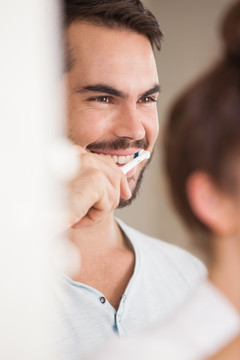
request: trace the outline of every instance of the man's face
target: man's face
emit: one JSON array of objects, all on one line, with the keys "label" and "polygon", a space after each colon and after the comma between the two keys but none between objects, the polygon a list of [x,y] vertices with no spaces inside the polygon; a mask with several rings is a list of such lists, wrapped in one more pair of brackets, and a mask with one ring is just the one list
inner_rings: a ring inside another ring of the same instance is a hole
[{"label": "man's face", "polygon": [[[67,129],[69,138],[75,143],[90,151],[113,156],[113,160],[119,166],[127,162],[142,148],[152,152],[158,133],[158,123],[156,103],[159,92],[158,78],[154,56],[149,40],[140,34],[126,30],[114,29],[99,26],[86,22],[76,22],[71,24],[67,32],[68,47],[71,54],[71,68],[66,74],[68,122]],[[133,193],[144,169],[146,160],[127,174],[130,187]]]}]

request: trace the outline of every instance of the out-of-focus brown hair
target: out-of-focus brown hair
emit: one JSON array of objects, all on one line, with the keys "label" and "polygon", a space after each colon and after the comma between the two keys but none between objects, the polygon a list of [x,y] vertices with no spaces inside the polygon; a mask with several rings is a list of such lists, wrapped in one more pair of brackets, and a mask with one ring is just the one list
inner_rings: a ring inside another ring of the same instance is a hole
[{"label": "out-of-focus brown hair", "polygon": [[118,28],[127,29],[142,34],[148,38],[153,48],[155,47],[160,50],[163,35],[160,29],[158,22],[152,13],[144,6],[140,0],[62,0],[63,8],[63,16],[64,28],[67,29],[73,22],[80,21],[87,21],[97,25],[112,28]]},{"label": "out-of-focus brown hair", "polygon": [[189,177],[194,171],[203,171],[210,175],[215,183],[227,192],[233,191],[234,183],[233,175],[227,169],[231,157],[238,150],[240,154],[240,4],[238,0],[228,11],[223,19],[221,26],[221,34],[224,41],[224,51],[221,59],[214,67],[177,99],[171,110],[165,129],[164,140],[164,163],[173,201],[180,215],[190,229],[207,234],[212,233],[194,214],[189,203],[186,192],[186,184]]}]

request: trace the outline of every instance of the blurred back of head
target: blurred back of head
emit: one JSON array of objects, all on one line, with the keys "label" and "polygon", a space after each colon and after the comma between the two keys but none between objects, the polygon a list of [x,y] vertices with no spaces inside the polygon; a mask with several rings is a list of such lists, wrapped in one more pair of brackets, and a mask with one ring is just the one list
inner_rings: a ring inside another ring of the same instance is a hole
[{"label": "blurred back of head", "polygon": [[186,186],[189,176],[195,171],[204,171],[213,179],[214,183],[228,193],[235,193],[238,185],[234,171],[228,171],[231,161],[240,149],[240,2],[236,1],[225,15],[221,23],[221,35],[223,42],[223,48],[222,55],[217,64],[177,99],[171,110],[165,131],[164,147],[165,153],[164,162],[173,201],[181,217],[189,228],[202,234],[211,234],[211,230],[199,220],[192,210],[186,192]]}]

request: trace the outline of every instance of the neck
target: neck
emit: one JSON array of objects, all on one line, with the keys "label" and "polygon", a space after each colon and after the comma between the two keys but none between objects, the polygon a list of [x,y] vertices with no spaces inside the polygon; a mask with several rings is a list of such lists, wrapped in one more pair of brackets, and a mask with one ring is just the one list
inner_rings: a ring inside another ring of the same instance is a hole
[{"label": "neck", "polygon": [[85,226],[70,230],[68,236],[71,242],[76,246],[78,250],[90,253],[94,252],[97,255],[116,248],[120,249],[126,247],[126,243],[123,235],[119,227],[112,214],[104,218],[101,222],[94,224],[90,226]]},{"label": "neck", "polygon": [[215,238],[213,241],[213,255],[210,263],[209,270],[209,278],[212,282],[220,291],[224,293],[236,308],[240,311],[240,283],[239,279],[240,269],[240,235],[236,236],[232,236],[221,238]]}]

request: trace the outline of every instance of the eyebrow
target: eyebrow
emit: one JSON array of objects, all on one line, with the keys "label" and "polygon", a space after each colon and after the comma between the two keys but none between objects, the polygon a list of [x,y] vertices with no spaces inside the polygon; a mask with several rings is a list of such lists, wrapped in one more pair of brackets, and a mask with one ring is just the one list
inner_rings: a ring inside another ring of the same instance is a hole
[{"label": "eyebrow", "polygon": [[124,94],[120,91],[110,86],[103,84],[98,84],[94,85],[91,85],[85,86],[80,89],[77,89],[77,93],[95,92],[107,94],[123,98],[125,97]]},{"label": "eyebrow", "polygon": [[154,87],[148,90],[142,94],[141,93],[140,98],[145,97],[152,94],[157,93],[159,93],[161,90],[161,88],[159,84],[156,84]]},{"label": "eyebrow", "polygon": [[[119,97],[124,99],[126,97],[123,92],[120,91],[108,85],[102,84],[94,84],[96,85],[91,85],[85,86],[81,88],[77,88],[76,90],[78,93],[82,93],[93,92],[102,93]],[[154,87],[148,90],[140,95],[140,98],[156,93],[160,92],[161,90],[160,86],[159,84],[155,84]]]}]

